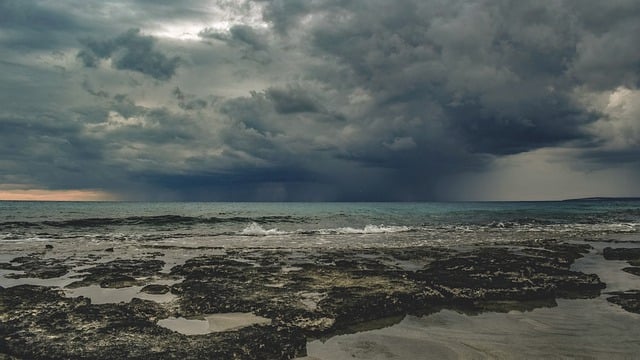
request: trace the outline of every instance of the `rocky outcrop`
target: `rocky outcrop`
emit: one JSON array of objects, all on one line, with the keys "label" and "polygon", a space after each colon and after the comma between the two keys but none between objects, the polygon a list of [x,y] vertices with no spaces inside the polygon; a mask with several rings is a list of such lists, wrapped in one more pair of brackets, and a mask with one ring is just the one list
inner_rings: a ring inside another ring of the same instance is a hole
[{"label": "rocky outcrop", "polygon": [[[602,250],[604,258],[608,260],[624,260],[631,266],[623,268],[622,271],[638,276],[640,276],[640,248],[612,248],[608,247]],[[607,297],[607,300],[612,303],[619,305],[628,312],[640,313],[640,290],[635,289],[623,292],[614,292],[610,294],[614,296]]]},{"label": "rocky outcrop", "polygon": [[[67,298],[60,290],[23,285],[0,290],[1,348],[8,355],[25,358],[66,358],[93,359],[145,357],[198,359],[211,358],[286,359],[305,354],[306,337],[337,333],[373,321],[402,318],[404,314],[424,314],[443,308],[454,308],[468,312],[501,311],[539,306],[553,306],[557,297],[597,297],[604,286],[596,276],[570,270],[570,265],[590,248],[586,245],[542,241],[472,249],[463,251],[423,247],[390,249],[228,249],[224,255],[206,255],[188,259],[184,264],[173,267],[170,276],[181,281],[170,286],[139,282],[140,277],[157,277],[164,263],[159,260],[115,260],[86,268],[84,278],[71,286],[98,285],[105,287],[145,285],[144,292],[162,294],[169,290],[177,298],[171,303],[158,303],[139,299],[117,304],[93,304],[86,298]],[[254,325],[233,331],[187,336],[159,326],[157,321],[171,317],[193,318],[215,313],[252,313],[271,320],[270,324]]]},{"label": "rocky outcrop", "polygon": [[610,302],[619,305],[627,311],[640,314],[640,290],[630,290],[623,292],[612,292],[610,297],[606,298]]},{"label": "rocky outcrop", "polygon": [[640,248],[615,248],[607,247],[603,249],[603,255],[606,260],[640,260]]},{"label": "rocky outcrop", "polygon": [[239,359],[243,358],[264,359],[290,358],[305,353],[306,340],[300,332],[292,328],[264,325],[248,327],[236,331],[195,336],[186,336],[156,325],[157,320],[168,316],[165,310],[155,302],[135,299],[128,303],[92,305],[86,298],[65,298],[60,291],[38,286],[22,285],[0,290],[0,303],[3,309],[1,331],[0,349],[7,354],[27,359],[126,359],[137,358],[172,359]]},{"label": "rocky outcrop", "polygon": [[69,265],[65,263],[64,259],[58,259],[50,258],[44,259],[38,254],[31,254],[31,255],[19,257],[14,259],[9,263],[0,263],[0,269],[19,271],[23,273],[14,273],[7,276],[16,279],[21,278],[38,278],[47,279],[60,277],[68,273],[69,269]]},{"label": "rocky outcrop", "polygon": [[103,288],[120,288],[145,284],[136,279],[140,277],[149,277],[157,274],[162,269],[164,262],[160,260],[148,260],[138,259],[140,260],[128,259],[124,260],[120,259],[107,262],[88,268],[82,271],[89,273],[82,280],[76,281],[68,285],[67,288],[75,288],[93,285],[98,285]]}]

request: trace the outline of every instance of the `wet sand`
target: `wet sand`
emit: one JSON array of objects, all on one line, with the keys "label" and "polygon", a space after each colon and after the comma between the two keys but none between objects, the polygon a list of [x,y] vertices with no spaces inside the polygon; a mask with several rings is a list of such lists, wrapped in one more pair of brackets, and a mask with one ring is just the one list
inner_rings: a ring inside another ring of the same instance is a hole
[{"label": "wet sand", "polygon": [[588,273],[596,273],[607,285],[602,295],[594,299],[557,299],[557,307],[540,308],[525,312],[512,310],[507,313],[488,312],[477,315],[468,315],[447,309],[425,317],[406,316],[400,323],[386,328],[312,341],[307,346],[308,355],[307,359],[490,359],[636,359],[640,351],[640,315],[628,312],[606,300],[607,292],[640,289],[640,277],[621,271],[628,265],[626,261],[603,260],[602,251],[610,243],[591,243],[595,247],[589,254],[575,262],[571,269]]}]

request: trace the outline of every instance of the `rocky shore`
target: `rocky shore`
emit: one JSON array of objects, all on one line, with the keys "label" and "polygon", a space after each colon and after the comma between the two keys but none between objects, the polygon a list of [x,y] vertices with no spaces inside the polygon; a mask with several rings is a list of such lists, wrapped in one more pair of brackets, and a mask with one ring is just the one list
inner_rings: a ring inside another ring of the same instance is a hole
[{"label": "rocky shore", "polygon": [[[629,266],[621,270],[634,275],[640,276],[640,248],[614,248],[608,247],[603,250],[603,255],[606,260],[619,260],[626,261]],[[618,291],[610,293],[611,296],[607,297],[607,300],[612,303],[619,305],[627,311],[640,314],[640,289],[631,289],[626,291]]]},{"label": "rocky shore", "polygon": [[[306,355],[306,340],[351,331],[362,326],[376,326],[376,321],[400,319],[407,314],[427,314],[447,308],[470,313],[554,306],[556,298],[590,298],[598,296],[605,285],[596,275],[572,271],[571,264],[592,249],[587,243],[566,243],[550,240],[460,249],[429,247],[356,249],[328,249],[202,248],[193,256],[173,266],[167,267],[168,254],[182,253],[185,249],[173,246],[149,246],[134,255],[118,254],[119,249],[72,256],[56,257],[55,249],[47,249],[0,263],[5,279],[67,279],[62,286],[20,285],[0,288],[0,358],[37,359],[113,359],[136,358],[177,359],[288,359]],[[202,320],[213,314],[251,314],[271,321],[191,335],[162,326],[164,319],[182,319],[186,322]],[[114,291],[132,289],[136,295],[131,300],[115,303],[98,303],[85,296],[73,297],[74,291],[88,288]],[[638,313],[638,291],[612,295],[608,300]],[[604,258],[620,258],[615,250],[605,250]],[[145,299],[142,295],[163,297],[161,301]],[[637,266],[639,258],[627,259],[632,267]]]}]

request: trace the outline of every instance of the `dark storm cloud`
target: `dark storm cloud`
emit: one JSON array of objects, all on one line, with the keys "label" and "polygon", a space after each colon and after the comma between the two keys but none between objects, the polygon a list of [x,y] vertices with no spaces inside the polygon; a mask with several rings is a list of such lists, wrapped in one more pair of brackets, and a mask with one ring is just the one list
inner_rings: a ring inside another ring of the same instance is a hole
[{"label": "dark storm cloud", "polygon": [[131,29],[112,40],[98,40],[90,39],[84,41],[86,48],[78,53],[78,58],[82,60],[85,66],[90,67],[97,67],[99,59],[111,59],[114,68],[122,70],[127,70],[136,71],[152,77],[159,80],[168,80],[174,75],[181,59],[178,56],[170,57],[154,48],[154,38],[150,36],[146,36],[141,34],[139,29]]},{"label": "dark storm cloud", "polygon": [[[332,54],[341,64],[347,65],[354,75],[357,82],[364,85],[374,93],[379,107],[397,107],[403,115],[411,114],[429,122],[429,114],[420,114],[422,105],[431,102],[438,104],[452,132],[473,152],[485,152],[499,154],[524,151],[552,144],[579,136],[576,127],[588,121],[563,93],[553,94],[551,88],[568,86],[571,79],[565,79],[566,65],[561,63],[571,56],[571,43],[563,43],[572,35],[555,35],[552,31],[565,28],[563,17],[542,6],[521,6],[514,2],[511,6],[481,6],[477,3],[455,2],[448,8],[440,9],[429,4],[401,2],[402,6],[393,7],[384,11],[378,11],[379,4],[367,5],[359,11],[350,12],[351,19],[347,22],[321,21],[310,32],[316,51]],[[536,39],[526,34],[529,24],[536,27],[539,36],[549,36],[549,39]]]},{"label": "dark storm cloud", "polygon": [[232,27],[231,26],[230,30],[231,39],[246,44],[251,47],[255,50],[264,50],[268,47],[266,39],[254,30],[252,27],[243,25],[236,25]]},{"label": "dark storm cloud", "polygon": [[269,47],[269,40],[265,31],[259,31],[248,25],[233,25],[227,31],[223,31],[210,28],[205,28],[198,33],[199,37],[207,41],[211,40],[215,40],[223,42],[234,48],[240,49],[242,59],[251,60],[263,65],[269,64],[272,60],[272,56]]},{"label": "dark storm cloud", "polygon": [[312,11],[314,7],[312,2],[283,0],[276,0],[274,1],[266,1],[267,6],[265,8],[263,15],[264,19],[272,24],[275,30],[280,33],[286,33],[291,26],[297,23],[300,17]]},{"label": "dark storm cloud", "polygon": [[[408,179],[408,188],[416,189],[418,182],[431,183],[443,174],[482,168],[492,156],[499,156],[566,144],[594,144],[594,133],[584,129],[602,115],[579,104],[575,98],[575,89],[612,90],[619,86],[638,87],[640,56],[636,44],[640,40],[638,2],[629,1],[616,3],[561,1],[542,3],[515,1],[481,2],[459,1],[401,1],[397,3],[320,1],[302,4],[294,1],[276,0],[265,2],[264,18],[270,22],[276,31],[289,38],[295,36],[310,45],[307,49],[312,55],[330,60],[324,67],[310,69],[305,75],[327,83],[327,87],[364,89],[371,97],[369,111],[349,119],[349,123],[367,132],[368,139],[349,144],[333,156],[371,167],[396,168],[393,184]],[[387,117],[388,126],[370,125],[375,117]],[[381,142],[387,150],[399,149],[404,142],[406,152],[400,155],[378,147]],[[606,151],[613,156],[622,152]]]},{"label": "dark storm cloud", "polygon": [[93,166],[102,160],[101,148],[82,136],[80,127],[72,121],[64,120],[70,114],[4,114],[0,115],[0,151],[3,155],[2,160],[3,165],[0,174],[0,182],[6,182],[11,183],[12,178],[24,179],[28,184],[37,184],[54,188],[62,188],[89,187],[96,183],[104,173],[105,169]]},{"label": "dark storm cloud", "polygon": [[513,116],[489,112],[483,106],[471,105],[458,106],[448,110],[451,120],[451,130],[460,135],[469,150],[474,153],[487,153],[500,155],[524,152],[542,147],[551,146],[567,141],[583,139],[587,134],[580,126],[594,121],[596,117],[575,106],[570,100],[558,101],[558,99],[537,99],[536,103],[524,105],[519,115]]},{"label": "dark storm cloud", "polygon": [[266,92],[266,97],[273,102],[274,105],[277,112],[284,114],[306,112],[320,112],[320,106],[304,89],[290,87],[286,89],[269,88]]},{"label": "dark storm cloud", "polygon": [[637,0],[603,1],[558,0],[543,2],[526,1],[414,0],[335,0],[185,1],[112,1],[100,2],[0,1],[0,49],[5,57],[0,64],[4,114],[0,118],[3,182],[18,178],[45,187],[96,187],[131,194],[134,188],[144,198],[198,199],[251,200],[413,200],[440,199],[439,185],[454,174],[487,171],[496,160],[541,149],[573,148],[571,159],[589,168],[615,163],[636,166],[633,156],[640,155],[636,104],[640,99],[640,4]]},{"label": "dark storm cloud", "polygon": [[5,28],[24,28],[28,26],[32,29],[44,31],[49,31],[64,28],[68,28],[70,24],[74,23],[73,18],[61,11],[46,8],[46,4],[35,4],[30,2],[11,0],[5,0],[0,3],[0,20]]},{"label": "dark storm cloud", "polygon": [[53,49],[66,41],[60,34],[66,32],[77,30],[83,28],[82,24],[78,20],[62,9],[56,8],[55,4],[26,1],[5,0],[0,2],[0,30],[3,34],[0,38],[0,44],[16,49],[44,48]]},{"label": "dark storm cloud", "polygon": [[244,45],[258,51],[267,49],[268,45],[267,41],[264,36],[255,31],[251,26],[243,25],[235,25],[230,28],[228,32],[223,32],[213,29],[207,28],[199,32],[198,35],[202,38],[214,39],[228,42],[234,45]]},{"label": "dark storm cloud", "polygon": [[178,106],[184,110],[200,110],[206,108],[208,104],[207,100],[197,98],[193,95],[189,95],[185,94],[181,91],[179,87],[176,87],[172,92],[172,93],[178,101]]},{"label": "dark storm cloud", "polygon": [[[485,3],[462,1],[442,2],[422,2],[402,1],[392,5],[375,2],[360,2],[358,8],[352,4],[338,8],[335,1],[315,2],[315,8],[306,8],[310,16],[314,10],[323,18],[309,28],[308,35],[317,54],[332,54],[339,63],[347,66],[355,77],[354,82],[372,91],[380,107],[398,107],[403,115],[414,114],[429,122],[429,114],[419,114],[423,103],[437,102],[453,132],[471,151],[499,154],[514,153],[551,145],[586,136],[579,127],[596,119],[575,104],[569,91],[579,85],[601,87],[598,77],[607,77],[609,88],[637,82],[640,53],[633,44],[639,40],[638,15],[627,15],[618,19],[607,15],[608,22],[597,22],[598,31],[594,32],[588,27],[593,20],[582,17],[585,5],[602,6],[592,2],[565,2],[541,3],[506,1]],[[289,16],[269,16],[277,28],[296,27],[289,19],[301,16],[301,8],[295,7]],[[266,14],[278,14],[288,7],[286,0],[270,2]],[[627,3],[626,9],[632,13],[637,13],[637,4]]]}]

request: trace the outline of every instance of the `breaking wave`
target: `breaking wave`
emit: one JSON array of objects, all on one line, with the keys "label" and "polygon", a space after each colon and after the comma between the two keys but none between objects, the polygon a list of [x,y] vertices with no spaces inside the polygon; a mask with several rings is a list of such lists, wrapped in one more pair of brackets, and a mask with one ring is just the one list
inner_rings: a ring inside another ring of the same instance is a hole
[{"label": "breaking wave", "polygon": [[367,225],[362,228],[344,227],[324,229],[306,230],[284,231],[276,228],[266,229],[255,222],[253,222],[238,233],[239,235],[252,236],[286,235],[338,235],[361,234],[375,234],[396,233],[413,231],[416,229],[405,226]]},{"label": "breaking wave", "polygon": [[288,233],[285,231],[281,231],[275,228],[271,229],[265,229],[258,224],[253,222],[238,233],[241,235],[250,236],[257,236],[280,235],[285,235]]},{"label": "breaking wave", "polygon": [[367,225],[363,228],[342,227],[333,229],[321,229],[314,232],[317,234],[323,235],[344,234],[375,234],[394,233],[407,232],[415,230],[411,227],[403,226],[396,226],[374,225]]}]

